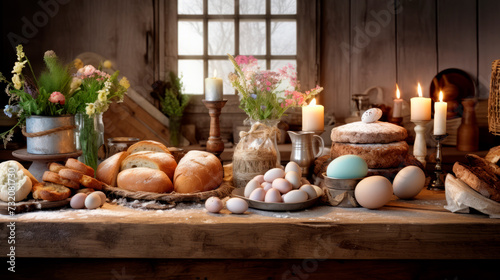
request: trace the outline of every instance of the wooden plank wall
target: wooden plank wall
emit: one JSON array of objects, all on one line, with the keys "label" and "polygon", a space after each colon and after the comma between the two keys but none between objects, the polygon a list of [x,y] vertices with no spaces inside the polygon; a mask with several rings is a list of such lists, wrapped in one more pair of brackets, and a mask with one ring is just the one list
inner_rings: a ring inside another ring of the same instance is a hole
[{"label": "wooden plank wall", "polygon": [[489,95],[489,82],[491,71],[491,62],[495,59],[500,59],[500,39],[498,10],[500,10],[500,2],[493,0],[385,0],[351,0],[335,1],[321,0],[320,6],[321,46],[320,84],[326,88],[321,100],[326,110],[333,111],[339,119],[349,116],[350,96],[363,92],[367,87],[378,86],[384,88],[384,102],[390,106],[395,95],[395,82],[399,84],[403,98],[407,101],[416,94],[417,81],[421,83],[424,91],[424,96],[429,96],[429,89],[432,78],[440,71],[449,68],[458,68],[466,71],[478,85],[477,96],[481,99],[487,99]]}]

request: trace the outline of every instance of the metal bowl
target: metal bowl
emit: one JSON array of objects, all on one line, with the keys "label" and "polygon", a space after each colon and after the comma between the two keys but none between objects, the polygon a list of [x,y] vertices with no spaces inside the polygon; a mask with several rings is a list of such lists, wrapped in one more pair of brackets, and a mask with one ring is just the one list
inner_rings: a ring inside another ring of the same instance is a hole
[{"label": "metal bowl", "polygon": [[327,195],[330,205],[335,206],[347,208],[356,207],[360,206],[357,202],[354,195],[354,191],[356,186],[363,178],[349,179],[339,179],[326,176],[326,173],[323,173],[324,180],[324,184],[328,189],[328,193]]},{"label": "metal bowl", "polygon": [[329,177],[325,174],[327,173],[322,173],[324,180],[325,186],[331,189],[346,190],[354,190],[356,186],[363,178],[349,179],[340,179]]}]

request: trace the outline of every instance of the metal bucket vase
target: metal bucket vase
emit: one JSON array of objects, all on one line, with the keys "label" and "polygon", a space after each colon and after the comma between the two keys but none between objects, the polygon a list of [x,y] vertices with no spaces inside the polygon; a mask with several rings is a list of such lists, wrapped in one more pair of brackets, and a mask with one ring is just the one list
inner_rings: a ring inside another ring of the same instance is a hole
[{"label": "metal bucket vase", "polygon": [[27,152],[31,154],[60,154],[76,152],[75,136],[74,129],[76,128],[73,114],[55,117],[47,116],[31,116],[26,119],[26,131],[25,135],[27,138]]}]

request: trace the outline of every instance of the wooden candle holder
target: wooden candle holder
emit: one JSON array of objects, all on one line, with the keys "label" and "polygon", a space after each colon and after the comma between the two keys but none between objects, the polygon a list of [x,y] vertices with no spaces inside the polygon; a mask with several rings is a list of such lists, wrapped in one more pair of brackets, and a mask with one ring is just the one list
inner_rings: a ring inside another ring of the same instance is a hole
[{"label": "wooden candle holder", "polygon": [[218,157],[224,150],[224,144],[220,137],[220,126],[219,117],[221,113],[221,109],[226,105],[227,100],[215,101],[201,100],[209,111],[210,119],[211,117],[210,126],[210,131],[208,140],[206,146],[206,151],[212,153]]},{"label": "wooden candle holder", "polygon": [[425,168],[426,164],[426,160],[427,150],[425,135],[426,128],[425,125],[430,121],[415,120],[411,121],[416,124],[414,129],[416,133],[414,144],[413,154],[416,158],[418,160],[422,163]]}]

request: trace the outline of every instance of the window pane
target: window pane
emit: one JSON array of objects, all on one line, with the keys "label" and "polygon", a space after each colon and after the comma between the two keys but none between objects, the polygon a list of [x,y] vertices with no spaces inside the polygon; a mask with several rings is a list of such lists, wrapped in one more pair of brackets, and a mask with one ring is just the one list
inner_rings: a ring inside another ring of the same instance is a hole
[{"label": "window pane", "polygon": [[297,1],[295,0],[271,0],[271,14],[296,14],[297,12]]},{"label": "window pane", "polygon": [[231,62],[227,59],[225,60],[209,60],[208,62],[208,66],[209,72],[208,77],[212,77],[214,72],[215,68],[217,72],[217,77],[221,77],[223,80],[223,94],[227,95],[231,95],[235,93],[235,91],[232,87],[229,81],[228,76],[230,72],[234,72],[234,69]]},{"label": "window pane", "polygon": [[234,14],[234,0],[208,0],[208,14]]},{"label": "window pane", "polygon": [[271,70],[276,71],[281,68],[288,65],[288,64],[292,64],[296,70],[296,60],[271,60]]},{"label": "window pane", "polygon": [[178,71],[180,76],[182,76],[182,80],[185,91],[185,93],[192,94],[203,94],[203,60],[178,60]]},{"label": "window pane", "polygon": [[178,14],[203,14],[203,0],[178,0]]},{"label": "window pane", "polygon": [[200,21],[178,21],[178,51],[179,55],[203,55],[203,23]]},{"label": "window pane", "polygon": [[208,21],[208,55],[225,55],[228,53],[234,53],[234,21]]},{"label": "window pane", "polygon": [[258,55],[266,55],[266,35],[265,21],[241,21],[240,24],[240,51],[239,49],[240,54],[249,55],[247,54]]},{"label": "window pane", "polygon": [[276,55],[296,55],[297,41],[296,22],[292,21],[271,21],[271,54]]},{"label": "window pane", "polygon": [[241,0],[239,1],[240,5],[240,14],[265,14],[265,0]]}]

